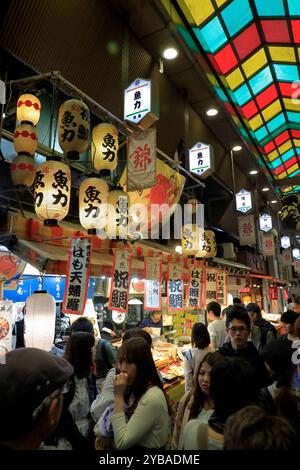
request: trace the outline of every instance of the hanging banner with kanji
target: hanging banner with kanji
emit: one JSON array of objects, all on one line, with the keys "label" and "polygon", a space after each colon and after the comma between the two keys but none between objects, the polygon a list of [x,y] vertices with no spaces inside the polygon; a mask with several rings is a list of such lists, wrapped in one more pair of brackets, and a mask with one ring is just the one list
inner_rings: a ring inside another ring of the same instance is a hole
[{"label": "hanging banner with kanji", "polygon": [[195,308],[201,308],[202,293],[203,281],[203,271],[202,267],[191,266],[189,272],[189,276],[188,293],[187,298],[188,296],[188,307]]},{"label": "hanging banner with kanji", "polygon": [[223,306],[227,305],[228,301],[228,272],[225,270],[218,270],[217,273],[217,300],[219,304]]},{"label": "hanging banner with kanji", "polygon": [[91,243],[91,239],[87,238],[78,238],[74,239],[71,239],[70,244],[67,268],[66,282],[63,302],[62,305],[62,312],[64,313],[82,315],[84,311],[86,302],[90,275]]},{"label": "hanging banner with kanji", "polygon": [[127,313],[128,308],[129,286],[130,288],[131,276],[132,254],[129,250],[116,250],[114,254],[114,261],[112,273],[112,280],[111,284],[109,300],[108,304],[108,308],[115,311]]},{"label": "hanging banner with kanji", "polygon": [[294,268],[296,272],[300,272],[300,260],[295,260],[294,263]]},{"label": "hanging banner with kanji", "polygon": [[238,217],[238,224],[239,232],[240,244],[243,245],[251,245],[255,244],[256,240],[255,233],[255,227],[254,216],[252,215],[247,215],[249,216],[244,216]]},{"label": "hanging banner with kanji", "polygon": [[213,301],[217,301],[217,280],[218,282],[217,275],[217,270],[215,269],[207,268],[205,271],[205,304],[206,304]]},{"label": "hanging banner with kanji", "polygon": [[144,292],[144,310],[161,310],[161,301],[162,267],[162,263],[159,258],[155,257],[156,258],[149,258],[145,259],[144,264],[145,275]]},{"label": "hanging banner with kanji", "polygon": [[156,130],[152,128],[144,132],[138,132],[128,137],[127,142],[127,190],[132,191],[149,188],[156,185]]},{"label": "hanging banner with kanji", "polygon": [[282,253],[282,262],[283,266],[291,266],[292,262],[292,256],[291,249],[284,249]]},{"label": "hanging banner with kanji", "polygon": [[12,349],[12,337],[13,315],[13,303],[10,301],[0,301],[0,364],[5,364],[5,358],[6,354]]},{"label": "hanging banner with kanji", "polygon": [[184,309],[184,284],[182,278],[182,266],[178,263],[168,263],[168,286],[167,290],[168,300],[168,309],[173,310]]},{"label": "hanging banner with kanji", "polygon": [[267,234],[263,234],[262,237],[262,242],[263,254],[266,256],[274,256],[275,254],[275,248],[274,235],[273,233],[269,233]]},{"label": "hanging banner with kanji", "polygon": [[270,301],[277,300],[278,300],[278,287],[274,286],[270,286],[269,289],[269,293]]}]

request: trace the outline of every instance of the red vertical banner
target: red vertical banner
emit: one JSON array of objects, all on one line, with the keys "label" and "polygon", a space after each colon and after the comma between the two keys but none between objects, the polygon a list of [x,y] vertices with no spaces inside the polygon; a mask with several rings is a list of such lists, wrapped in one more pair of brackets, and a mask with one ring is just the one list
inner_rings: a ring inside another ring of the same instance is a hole
[{"label": "red vertical banner", "polygon": [[168,302],[168,308],[171,310],[179,310],[184,308],[184,285],[182,277],[182,266],[178,263],[168,263],[168,286],[167,290]]},{"label": "red vertical banner", "polygon": [[63,302],[62,305],[62,312],[72,314],[82,315],[84,311],[87,296],[88,286],[90,275],[91,243],[91,238],[77,238],[70,240],[69,252],[67,268],[66,282]]},{"label": "red vertical banner", "polygon": [[162,278],[162,264],[161,260],[158,257],[146,258],[144,262],[145,281],[144,286],[144,310],[155,310],[160,311],[162,307],[162,300],[161,302],[162,294],[161,290]]},{"label": "red vertical banner", "polygon": [[109,297],[108,308],[115,311],[127,313],[128,308],[129,286],[130,288],[131,276],[132,254],[129,250],[116,250],[114,254],[114,260],[111,278],[110,296]]},{"label": "red vertical banner", "polygon": [[214,301],[218,301],[217,298],[217,285],[218,281],[217,276],[217,269],[210,268],[206,268],[205,273],[205,305],[210,302]]},{"label": "red vertical banner", "polygon": [[284,300],[287,301],[289,297],[288,293],[288,289],[286,288],[284,288]]},{"label": "red vertical banner", "polygon": [[270,301],[277,300],[278,300],[278,287],[272,286],[270,286],[269,289],[269,293]]},{"label": "red vertical banner", "polygon": [[228,301],[228,272],[225,270],[218,270],[217,273],[217,295],[218,303],[223,306],[227,305]]},{"label": "red vertical banner", "polygon": [[198,266],[192,265],[189,270],[189,279],[187,296],[188,300],[188,307],[198,309],[196,308],[201,308],[202,295],[203,285],[203,268]]}]

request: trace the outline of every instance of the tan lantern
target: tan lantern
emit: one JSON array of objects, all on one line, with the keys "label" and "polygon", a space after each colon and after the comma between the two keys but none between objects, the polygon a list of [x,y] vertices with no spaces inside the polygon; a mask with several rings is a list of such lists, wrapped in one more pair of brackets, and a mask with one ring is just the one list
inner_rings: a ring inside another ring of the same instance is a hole
[{"label": "tan lantern", "polygon": [[195,224],[185,224],[182,228],[182,252],[184,255],[191,256],[195,256],[199,250],[200,244],[200,239],[202,230]]},{"label": "tan lantern", "polygon": [[38,141],[38,136],[36,127],[29,124],[21,124],[15,128],[13,139],[13,142],[15,150],[18,154],[21,153],[23,154],[34,155],[37,149]]},{"label": "tan lantern", "polygon": [[217,248],[215,236],[214,232],[209,230],[205,230],[200,237],[200,247],[198,252],[196,255],[197,258],[212,258],[216,256],[217,252]]},{"label": "tan lantern", "polygon": [[79,190],[79,216],[81,225],[86,229],[87,229],[89,234],[96,234],[96,230],[105,228],[107,221],[107,207],[109,191],[109,187],[105,180],[98,177],[92,176],[85,179],[81,184]]},{"label": "tan lantern", "polygon": [[40,164],[36,169],[36,176],[34,184],[35,192],[35,209],[36,213],[40,219],[44,220],[44,225],[51,226],[56,226],[58,221],[62,220],[68,213],[70,201],[71,183],[71,172],[69,167],[60,161],[51,160]]},{"label": "tan lantern", "polygon": [[76,99],[66,100],[59,108],[58,124],[59,142],[60,146],[69,159],[74,160],[78,160],[81,153],[85,152],[88,148],[90,123],[90,114],[89,109],[85,103]]},{"label": "tan lantern", "polygon": [[116,169],[118,161],[118,133],[116,128],[111,124],[106,123],[102,123],[94,127],[92,133],[92,164],[94,169],[99,172],[101,176],[110,176],[110,172]]},{"label": "tan lantern", "polygon": [[123,191],[121,187],[117,186],[114,190],[110,191],[108,198],[108,214],[106,231],[109,238],[123,239],[127,239],[128,231],[128,224],[129,202],[129,197],[127,193]]},{"label": "tan lantern", "polygon": [[38,122],[40,118],[41,103],[39,99],[35,96],[31,94],[24,94],[19,97],[17,104],[17,121],[23,123],[27,123],[35,126]]},{"label": "tan lantern", "polygon": [[18,187],[30,187],[33,185],[35,177],[35,166],[33,157],[25,154],[18,154],[13,160],[11,164],[11,178],[14,185]]}]

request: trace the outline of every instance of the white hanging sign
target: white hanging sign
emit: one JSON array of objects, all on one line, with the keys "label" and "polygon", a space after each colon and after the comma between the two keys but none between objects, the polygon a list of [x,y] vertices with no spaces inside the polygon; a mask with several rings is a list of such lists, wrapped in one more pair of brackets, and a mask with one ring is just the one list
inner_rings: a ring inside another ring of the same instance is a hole
[{"label": "white hanging sign", "polygon": [[151,128],[143,132],[138,132],[128,137],[127,142],[127,191],[132,191],[149,188],[156,185],[156,129]]},{"label": "white hanging sign", "polygon": [[206,304],[213,301],[217,301],[217,270],[215,269],[206,269],[205,272],[205,304]]},{"label": "white hanging sign", "polygon": [[188,293],[187,298],[188,296],[188,307],[193,308],[201,308],[202,295],[203,279],[203,268],[195,266],[191,266],[189,272],[189,276]]},{"label": "white hanging sign", "polygon": [[286,249],[290,248],[291,244],[290,243],[290,238],[288,236],[285,236],[281,237],[281,247],[285,249]]},{"label": "white hanging sign", "polygon": [[129,290],[131,279],[131,275],[132,253],[128,250],[116,250],[114,256],[114,263],[112,273],[112,280],[111,284],[109,300],[108,304],[108,308],[115,311],[127,313],[128,308],[128,304]]},{"label": "white hanging sign", "polygon": [[241,212],[246,213],[252,209],[252,205],[251,192],[242,189],[240,192],[235,195],[236,199],[236,209]]},{"label": "white hanging sign", "polygon": [[227,305],[228,299],[228,271],[224,270],[218,270],[217,273],[217,293],[218,303],[223,306]]},{"label": "white hanging sign", "polygon": [[182,278],[182,266],[177,263],[168,263],[168,293],[167,291],[168,298],[168,308],[174,310],[184,309],[184,284]]},{"label": "white hanging sign", "polygon": [[260,230],[264,231],[262,232],[267,232],[271,230],[272,228],[272,217],[268,214],[264,214],[259,217]]},{"label": "white hanging sign", "polygon": [[146,80],[138,78],[130,84],[128,88],[125,89],[124,94],[124,119],[131,122],[135,123],[139,123],[147,114],[151,112],[151,80]]},{"label": "white hanging sign", "polygon": [[263,234],[262,237],[263,254],[266,256],[274,256],[275,254],[275,245],[274,234],[272,233],[268,234]]},{"label": "white hanging sign", "polygon": [[12,348],[12,337],[13,315],[13,305],[11,301],[0,301],[0,364],[5,364],[5,356]]},{"label": "white hanging sign", "polygon": [[84,311],[87,297],[89,279],[90,275],[91,241],[89,238],[78,238],[74,239],[71,239],[70,244],[67,271],[66,284],[63,302],[62,305],[62,312],[64,313],[82,315]]},{"label": "white hanging sign", "polygon": [[189,150],[189,167],[191,172],[203,178],[208,177],[214,170],[214,159],[213,150],[212,146],[204,143],[198,142]]},{"label": "white hanging sign", "polygon": [[243,245],[251,245],[255,244],[256,240],[255,233],[255,227],[254,216],[252,215],[248,215],[250,216],[246,216],[238,217],[238,222],[239,232],[240,244]]},{"label": "white hanging sign", "polygon": [[145,277],[144,306],[144,310],[156,310],[160,311],[162,305],[161,301],[162,295],[161,297],[162,269],[162,263],[160,259],[156,257],[145,259],[144,263]]}]

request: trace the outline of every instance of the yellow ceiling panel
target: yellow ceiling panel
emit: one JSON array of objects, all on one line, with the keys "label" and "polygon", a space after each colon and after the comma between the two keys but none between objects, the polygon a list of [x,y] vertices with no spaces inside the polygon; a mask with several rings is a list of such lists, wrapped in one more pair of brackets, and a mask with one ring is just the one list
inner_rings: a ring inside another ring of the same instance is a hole
[{"label": "yellow ceiling panel", "polygon": [[295,146],[300,148],[300,140],[298,139],[294,139],[296,138],[293,139],[294,143]]},{"label": "yellow ceiling panel", "polygon": [[271,58],[273,61],[286,62],[296,62],[296,59],[294,49],[291,47],[283,47],[269,46],[269,50]]},{"label": "yellow ceiling panel", "polygon": [[293,172],[299,169],[299,166],[297,162],[296,164],[291,167],[287,170],[288,175],[292,174]]},{"label": "yellow ceiling panel", "polygon": [[279,153],[282,154],[289,150],[292,146],[292,143],[290,139],[289,141],[288,141],[279,147],[278,148]]},{"label": "yellow ceiling panel", "polygon": [[268,158],[271,162],[272,161],[278,157],[279,155],[277,150],[275,150],[271,152],[268,154]]},{"label": "yellow ceiling panel", "polygon": [[200,0],[184,0],[184,2],[186,6],[193,18],[195,22],[196,26],[198,26],[208,18],[215,10],[211,2],[211,0],[201,0],[201,2],[198,1]]},{"label": "yellow ceiling panel", "polygon": [[262,114],[265,120],[268,121],[271,119],[282,110],[281,104],[279,100],[276,100],[276,101],[266,108],[264,109],[266,110],[262,111]]},{"label": "yellow ceiling panel", "polygon": [[263,125],[263,122],[261,117],[259,114],[257,115],[249,121],[249,123],[251,127],[254,131],[256,130]]},{"label": "yellow ceiling panel", "polygon": [[229,0],[216,0],[217,5],[220,7],[221,6]]},{"label": "yellow ceiling panel", "polygon": [[282,179],[286,177],[287,176],[286,171],[284,171],[275,177],[277,177],[277,179]]},{"label": "yellow ceiling panel", "polygon": [[295,99],[283,98],[283,101],[287,110],[296,111],[300,112],[300,99]]},{"label": "yellow ceiling panel", "polygon": [[264,48],[261,48],[260,50],[242,64],[243,69],[247,77],[249,77],[252,75],[264,66],[267,62],[266,54],[265,53]]},{"label": "yellow ceiling panel", "polygon": [[226,77],[227,82],[232,91],[233,90],[239,86],[243,81],[244,83],[244,79],[240,70],[240,68],[238,68],[235,70]]}]

